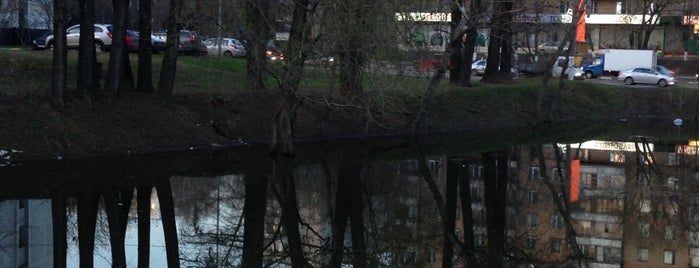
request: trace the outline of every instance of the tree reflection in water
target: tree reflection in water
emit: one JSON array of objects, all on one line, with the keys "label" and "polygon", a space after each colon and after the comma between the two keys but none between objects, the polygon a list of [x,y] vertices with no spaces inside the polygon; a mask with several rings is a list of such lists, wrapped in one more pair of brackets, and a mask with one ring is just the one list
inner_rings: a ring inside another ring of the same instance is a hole
[{"label": "tree reflection in water", "polygon": [[[109,264],[115,268],[134,264],[133,255],[127,251],[130,231],[138,231],[137,266],[258,267],[282,264],[297,267],[508,267],[586,267],[594,265],[630,265],[634,264],[692,266],[699,257],[699,242],[697,238],[695,189],[696,159],[685,147],[651,142],[646,138],[624,142],[598,142],[560,145],[552,144],[517,145],[505,150],[461,150],[455,153],[434,153],[419,146],[417,142],[387,145],[402,149],[393,154],[358,149],[359,144],[344,150],[314,150],[314,154],[300,154],[292,158],[256,157],[227,175],[198,177],[161,176],[148,180],[125,180],[119,183],[60,188],[51,194],[53,217],[53,267],[66,267],[72,253],[65,250],[77,242],[80,267],[92,267],[109,241]],[[580,201],[571,200],[570,162],[580,158]],[[151,258],[159,248],[149,247],[156,235],[164,235],[167,255],[163,258]],[[151,195],[155,188],[163,221],[152,218]],[[153,221],[162,222],[162,228],[150,229]],[[127,228],[135,216],[138,228]],[[101,232],[108,229],[108,242]]]}]

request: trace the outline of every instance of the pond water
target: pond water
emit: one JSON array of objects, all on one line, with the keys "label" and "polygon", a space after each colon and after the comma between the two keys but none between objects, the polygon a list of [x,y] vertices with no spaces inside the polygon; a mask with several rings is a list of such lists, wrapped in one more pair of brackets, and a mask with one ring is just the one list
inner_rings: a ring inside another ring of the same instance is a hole
[{"label": "pond water", "polygon": [[267,146],[251,146],[214,151],[173,152],[155,155],[10,163],[0,169],[0,267],[78,267],[88,263],[100,267],[264,267],[416,267],[476,267],[669,267],[699,267],[699,210],[696,126],[674,126],[669,123],[625,123],[573,125],[490,130],[415,137],[403,137],[296,144],[294,157],[270,154]]}]

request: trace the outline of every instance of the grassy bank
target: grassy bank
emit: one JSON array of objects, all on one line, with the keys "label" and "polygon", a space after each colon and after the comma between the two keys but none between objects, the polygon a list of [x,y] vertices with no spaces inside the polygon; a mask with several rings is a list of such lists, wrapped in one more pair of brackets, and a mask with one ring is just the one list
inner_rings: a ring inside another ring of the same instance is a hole
[{"label": "grassy bank", "polygon": [[[161,151],[230,146],[244,143],[265,143],[271,140],[271,122],[280,98],[274,73],[268,76],[268,90],[245,91],[246,68],[244,59],[221,59],[209,57],[179,57],[173,101],[166,105],[158,103],[155,94],[122,91],[115,107],[107,108],[97,105],[95,110],[86,110],[71,98],[67,112],[58,112],[47,104],[45,97],[50,87],[51,51],[0,51],[0,109],[0,149],[23,151],[13,156],[17,159],[28,159],[123,154],[137,154]],[[448,86],[444,80],[437,88],[419,130],[424,133],[461,131],[509,126],[524,126],[533,124],[537,97],[542,91],[545,95],[543,105],[551,109],[551,116],[554,121],[573,121],[654,117],[692,117],[697,114],[698,92],[680,87],[662,88],[645,88],[613,87],[582,81],[569,81],[562,90],[556,89],[555,80],[545,89],[538,78],[516,80],[512,83],[495,85],[476,82],[469,88]],[[403,133],[407,124],[418,108],[430,80],[423,77],[411,77],[392,75],[379,71],[366,76],[363,93],[350,99],[337,94],[337,71],[311,68],[305,72],[299,95],[299,106],[295,120],[295,138],[299,141],[327,140],[345,137],[395,135]],[[75,66],[77,51],[70,50],[69,55],[69,87],[75,92]],[[154,55],[154,78],[157,82],[161,55]],[[105,71],[108,54],[98,55]],[[131,62],[135,72],[136,55],[132,54]]]}]

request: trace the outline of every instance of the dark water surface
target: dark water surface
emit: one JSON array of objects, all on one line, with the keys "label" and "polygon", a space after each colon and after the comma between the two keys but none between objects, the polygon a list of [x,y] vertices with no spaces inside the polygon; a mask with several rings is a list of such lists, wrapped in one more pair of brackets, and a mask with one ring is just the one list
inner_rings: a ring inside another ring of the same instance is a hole
[{"label": "dark water surface", "polygon": [[89,267],[169,267],[401,267],[589,267],[699,267],[699,178],[695,126],[675,126],[670,122],[645,121],[498,129],[408,138],[403,137],[296,144],[294,157],[270,154],[266,145],[211,151],[172,152],[153,155],[36,161],[5,163],[0,172],[0,267]]}]

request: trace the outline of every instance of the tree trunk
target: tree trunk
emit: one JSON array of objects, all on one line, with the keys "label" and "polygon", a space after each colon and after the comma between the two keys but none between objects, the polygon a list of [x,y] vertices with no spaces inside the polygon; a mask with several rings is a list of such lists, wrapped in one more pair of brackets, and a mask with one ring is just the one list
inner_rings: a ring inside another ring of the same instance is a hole
[{"label": "tree trunk", "polygon": [[464,86],[471,86],[471,77],[472,75],[470,66],[473,64],[473,55],[475,51],[476,44],[478,33],[477,31],[482,7],[481,0],[472,0],[470,3],[470,11],[467,20],[466,39],[463,45],[462,64],[462,68],[459,74],[459,85]]},{"label": "tree trunk", "polygon": [[[445,217],[444,222],[445,227],[443,231],[444,233],[444,237],[442,261],[442,267],[447,268],[453,267],[452,261],[454,254],[454,244],[449,237],[454,235],[456,216],[456,203],[458,188],[458,163],[454,163],[454,160],[450,159],[447,163],[445,194]],[[464,230],[465,233],[470,230]]]},{"label": "tree trunk", "polygon": [[78,89],[82,96],[81,96],[90,108],[92,106],[92,93],[95,89],[95,68],[96,62],[94,32],[95,14],[94,9],[95,7],[94,0],[79,0],[80,10],[80,33],[78,61],[77,70],[78,68]]},{"label": "tree trunk", "polygon": [[127,25],[128,6],[129,0],[114,0],[113,3],[114,14],[113,35],[108,68],[107,77],[104,90],[110,103],[116,102],[117,95],[122,85],[121,83],[123,80],[125,64],[124,57],[126,42],[125,37],[125,33]]},{"label": "tree trunk", "polygon": [[513,51],[511,43],[512,38],[513,12],[512,14],[513,6],[513,0],[506,0],[502,2],[503,9],[500,14],[501,29],[500,33],[501,37],[500,46],[501,51],[499,65],[498,63],[499,70],[498,72],[500,80],[509,81],[512,79],[511,72]]},{"label": "tree trunk", "polygon": [[273,132],[271,144],[271,151],[280,151],[285,154],[289,155],[293,154],[293,123],[295,116],[296,97],[295,93],[298,88],[300,82],[303,74],[304,63],[306,59],[306,51],[303,50],[307,45],[307,37],[310,28],[307,21],[309,0],[298,0],[295,5],[291,28],[287,55],[291,55],[289,67],[285,73],[282,88],[282,103],[274,118]]},{"label": "tree trunk", "polygon": [[241,263],[243,267],[260,268],[264,266],[263,255],[265,244],[264,238],[265,232],[265,226],[264,222],[266,213],[267,199],[267,190],[268,180],[266,176],[247,176],[245,179],[245,202],[243,210],[244,223],[243,254]]},{"label": "tree trunk", "polygon": [[[353,206],[353,199],[357,198],[361,198],[361,192],[356,192],[353,185],[353,180],[358,180],[360,175],[360,170],[358,166],[350,163],[339,163],[338,172],[338,179],[335,200],[335,213],[332,220],[332,246],[331,261],[329,267],[337,268],[341,267],[344,257],[345,237],[348,221],[351,217]],[[360,268],[365,266],[356,266]]]},{"label": "tree trunk", "polygon": [[338,43],[338,48],[340,88],[340,92],[347,96],[359,94],[363,91],[362,82],[368,49],[365,36],[368,29],[368,20],[364,1],[343,1],[339,4],[341,7],[338,16],[342,16],[342,21],[346,22],[350,26],[342,29],[348,31],[344,35],[343,41]]},{"label": "tree trunk", "polygon": [[99,194],[91,190],[88,190],[78,194],[78,229],[79,245],[80,267],[84,268],[93,267],[94,263],[95,229],[96,231],[97,218],[99,203]]},{"label": "tree trunk", "polygon": [[169,178],[161,178],[156,187],[157,192],[160,203],[160,208],[162,217],[164,237],[165,237],[166,255],[167,263],[169,268],[178,268],[180,267],[177,229],[174,210],[174,203],[171,186]]},{"label": "tree trunk", "polygon": [[167,36],[162,65],[158,86],[158,93],[161,99],[168,102],[172,95],[176,73],[177,53],[177,49],[181,27],[178,21],[183,9],[183,0],[170,0],[170,7],[167,25]]},{"label": "tree trunk", "polygon": [[488,47],[488,54],[486,67],[482,82],[496,83],[511,80],[510,69],[512,52],[510,46],[511,33],[508,27],[512,26],[512,9],[513,7],[512,0],[507,0],[503,1],[497,1],[493,3],[492,25],[496,27],[491,27],[490,40]]},{"label": "tree trunk", "polygon": [[250,90],[256,90],[265,89],[264,80],[267,75],[267,55],[266,57],[267,42],[273,38],[270,22],[266,19],[270,17],[271,1],[263,0],[245,0],[248,43],[247,50],[247,82],[246,87]]},{"label": "tree trunk", "polygon": [[467,68],[466,65],[461,65],[464,63],[462,59],[464,58],[463,53],[463,32],[459,28],[462,17],[461,8],[464,2],[458,1],[453,1],[452,5],[451,16],[452,20],[450,23],[450,42],[447,47],[450,56],[449,77],[449,83],[453,85],[459,84],[460,76],[462,68]]},{"label": "tree trunk", "polygon": [[67,227],[66,204],[66,197],[64,193],[60,192],[54,194],[51,201],[52,209],[53,242],[53,268],[67,268]]},{"label": "tree trunk", "polygon": [[[468,230],[473,230],[474,221],[473,220],[472,201],[470,191],[471,174],[468,170],[466,163],[462,163],[459,174],[459,189],[461,204],[462,215],[463,215],[462,225],[464,232],[463,244],[466,249],[473,249],[475,245],[474,241],[475,241],[473,232]],[[476,259],[472,251],[463,250],[465,255],[463,260],[467,263],[465,267],[477,267]]]},{"label": "tree trunk", "polygon": [[52,104],[59,109],[64,109],[65,105],[65,98],[67,87],[67,62],[66,29],[66,0],[55,0],[54,5],[54,28],[53,32],[54,36],[53,43],[53,63],[52,67],[53,71],[52,79],[51,100]]},{"label": "tree trunk", "polygon": [[139,33],[138,70],[137,90],[144,92],[153,92],[152,64],[152,52],[151,39],[152,29],[151,22],[152,14],[151,1],[139,1]]},{"label": "tree trunk", "polygon": [[487,235],[489,259],[488,260],[488,267],[504,267],[504,250],[506,241],[505,228],[506,209],[507,167],[507,154],[503,152],[496,152],[492,153],[487,153],[483,154],[484,169],[485,205],[486,209]]},{"label": "tree trunk", "polygon": [[299,231],[299,215],[292,163],[292,158],[287,155],[278,154],[274,156],[275,160],[275,184],[279,203],[282,209],[281,221],[283,224],[288,243],[291,262],[291,266],[295,268],[300,267],[310,267],[304,255],[300,232]]},{"label": "tree trunk", "polygon": [[104,200],[108,223],[112,262],[112,267],[121,268],[126,268],[125,238],[123,232],[121,231],[124,224],[121,217],[119,203],[120,205],[119,191],[115,189],[103,193]]},{"label": "tree trunk", "polygon": [[137,206],[138,228],[138,268],[148,268],[150,259],[149,257],[150,251],[150,205],[152,193],[152,186],[137,186]]}]

